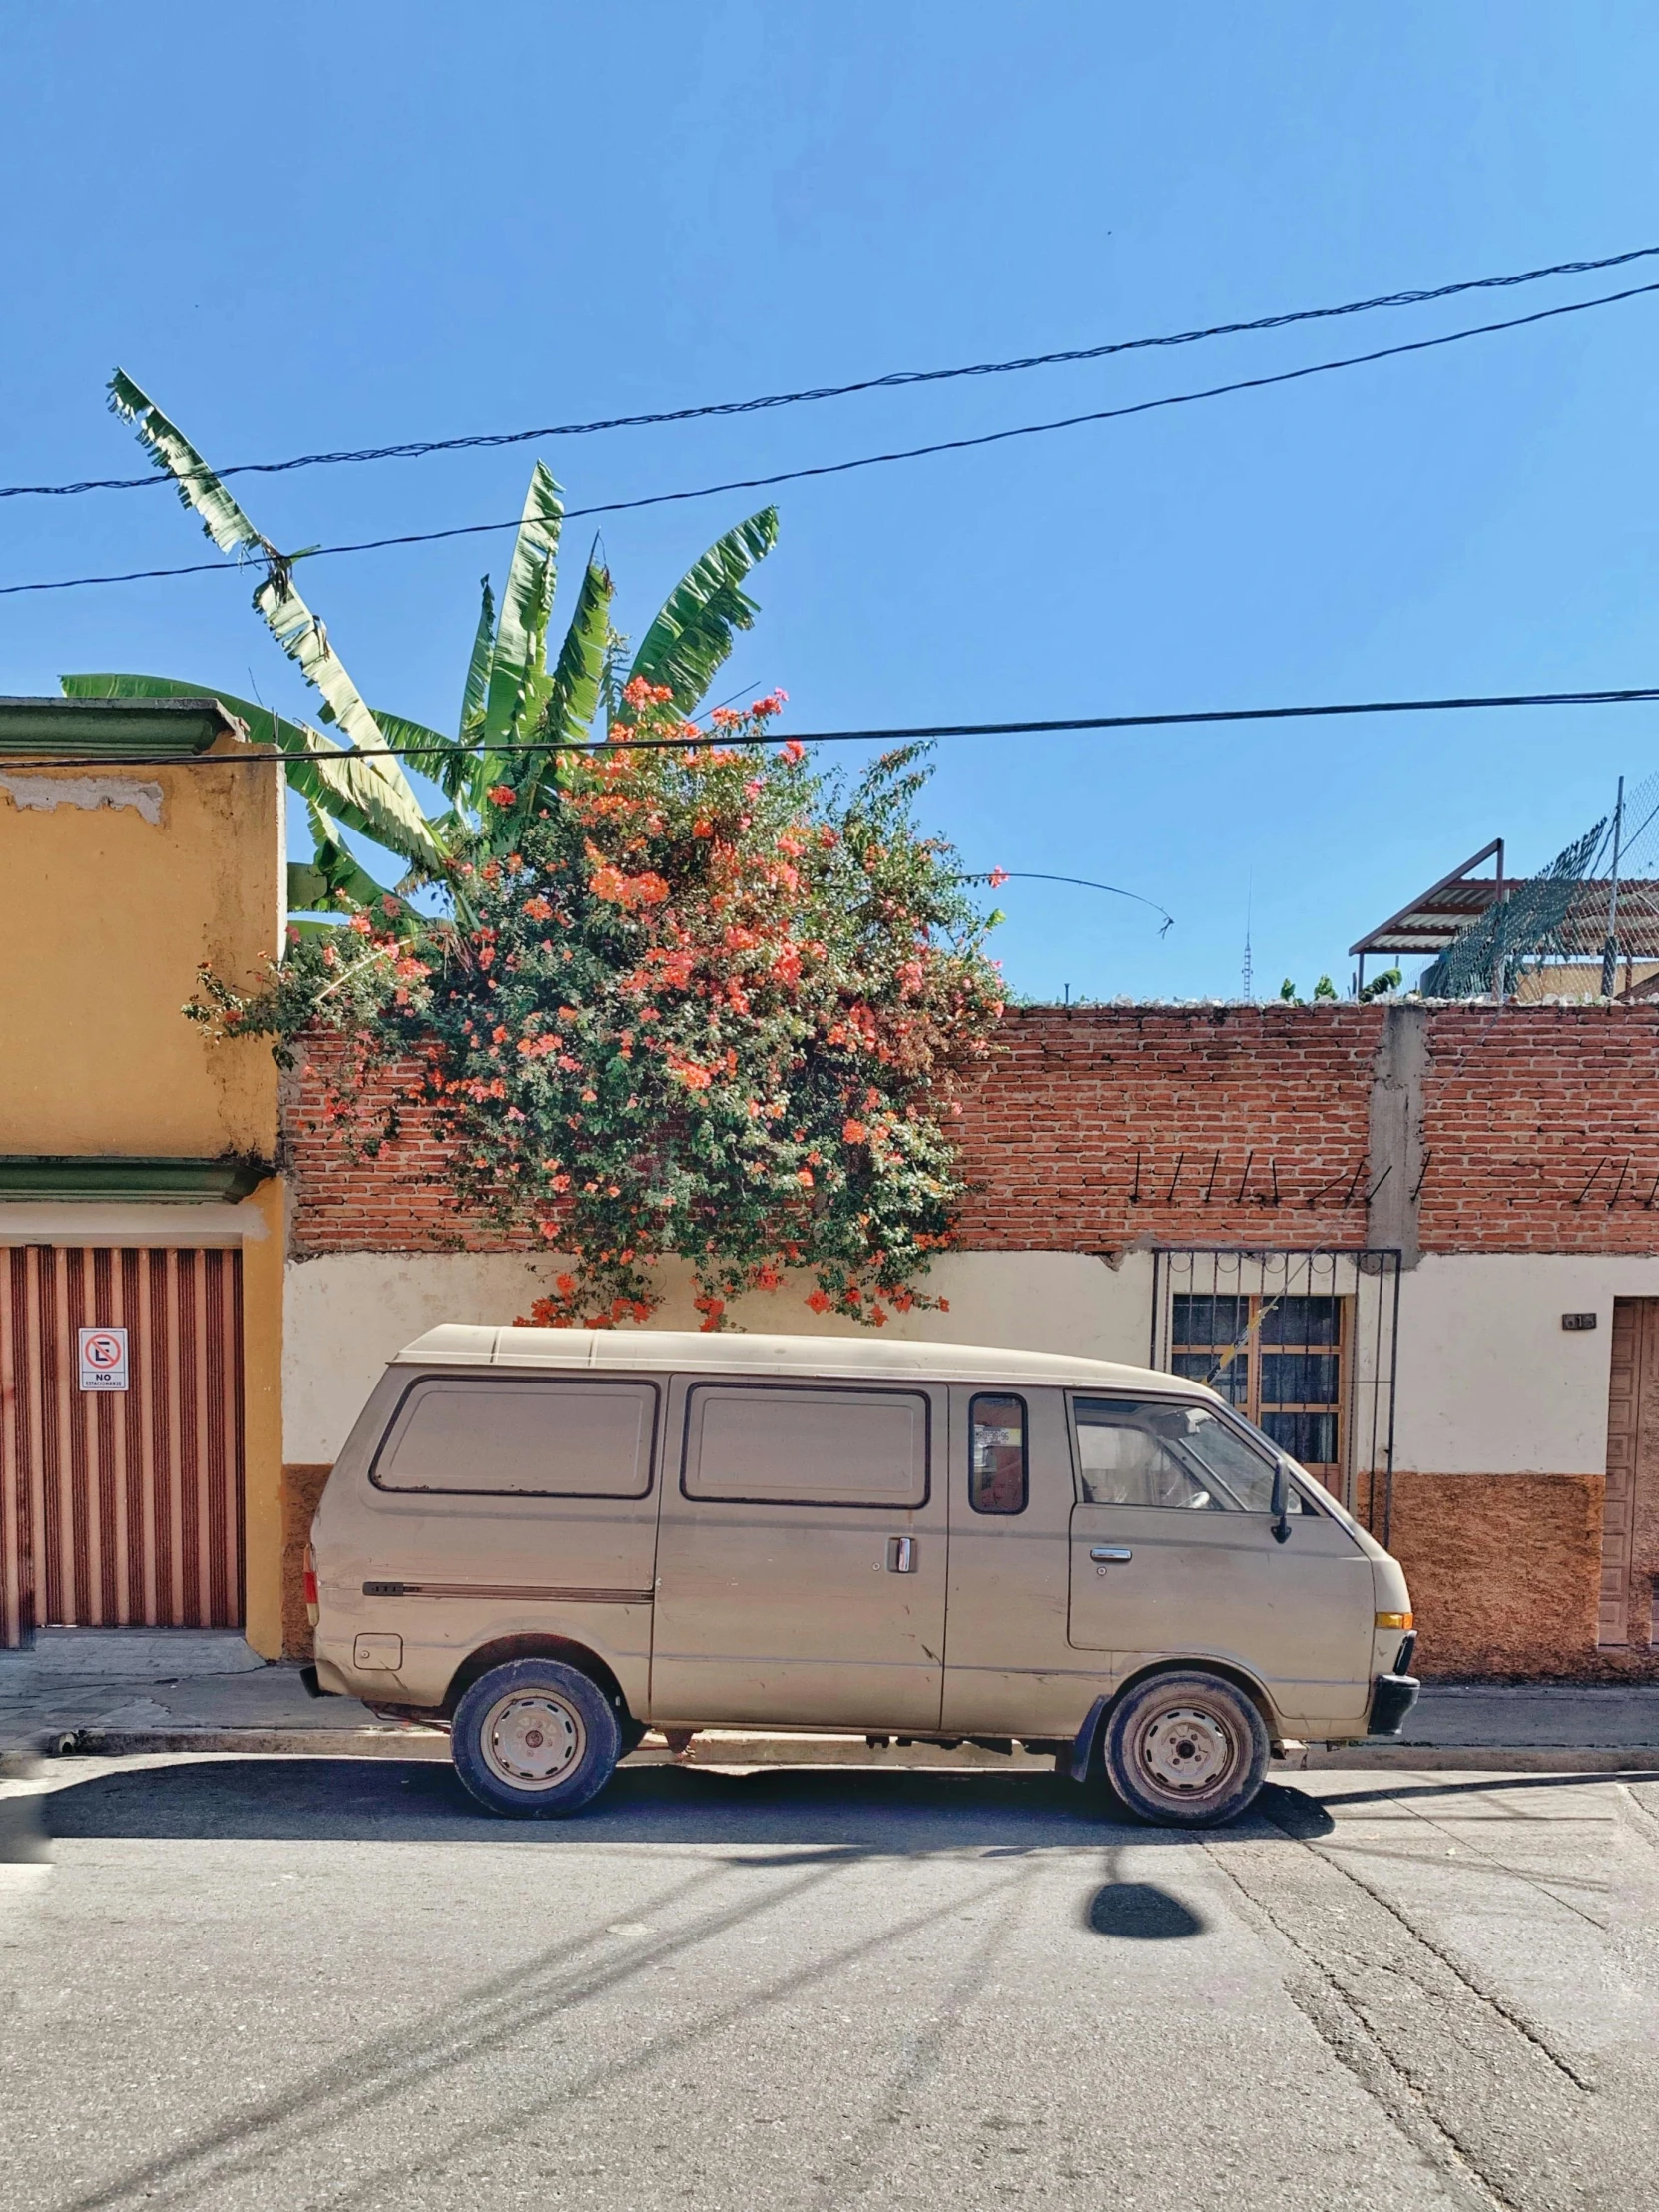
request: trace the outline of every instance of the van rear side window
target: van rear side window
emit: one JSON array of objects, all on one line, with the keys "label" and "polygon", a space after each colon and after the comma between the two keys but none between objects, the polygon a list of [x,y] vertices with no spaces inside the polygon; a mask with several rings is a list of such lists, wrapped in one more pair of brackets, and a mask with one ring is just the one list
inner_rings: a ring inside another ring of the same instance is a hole
[{"label": "van rear side window", "polygon": [[649,1383],[446,1377],[418,1380],[406,1394],[371,1467],[371,1481],[381,1490],[453,1494],[642,1498],[650,1491],[657,1390]]},{"label": "van rear side window", "polygon": [[696,1385],[689,1395],[683,1490],[688,1498],[740,1502],[767,1502],[837,1507],[862,1506],[907,1509],[924,1505],[928,1492],[928,1405],[922,1393],[833,1388]]}]

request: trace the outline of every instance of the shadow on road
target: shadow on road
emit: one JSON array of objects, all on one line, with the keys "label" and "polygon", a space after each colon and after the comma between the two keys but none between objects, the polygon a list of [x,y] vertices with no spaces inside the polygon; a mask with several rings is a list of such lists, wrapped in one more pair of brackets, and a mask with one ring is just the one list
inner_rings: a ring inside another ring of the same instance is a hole
[{"label": "shadow on road", "polygon": [[[115,1768],[53,1789],[43,1799],[47,1829],[57,1838],[480,1842],[502,1847],[556,1848],[603,1843],[833,1846],[875,1854],[981,1848],[997,1853],[1129,1841],[1152,1846],[1190,1842],[1190,1833],[1141,1826],[1106,1795],[1048,1775],[773,1768],[734,1775],[693,1768],[623,1768],[600,1800],[573,1821],[551,1822],[494,1819],[477,1808],[447,1764],[422,1760],[262,1757],[171,1761]],[[1269,1824],[1300,1836],[1327,1833],[1332,1824],[1316,1799],[1276,1784],[1264,1792],[1260,1809]]]},{"label": "shadow on road", "polygon": [[1184,1939],[1202,1934],[1208,1924],[1179,1899],[1155,1885],[1139,1882],[1111,1882],[1104,1885],[1091,1897],[1084,1917],[1085,1925],[1101,1936],[1144,1941]]}]

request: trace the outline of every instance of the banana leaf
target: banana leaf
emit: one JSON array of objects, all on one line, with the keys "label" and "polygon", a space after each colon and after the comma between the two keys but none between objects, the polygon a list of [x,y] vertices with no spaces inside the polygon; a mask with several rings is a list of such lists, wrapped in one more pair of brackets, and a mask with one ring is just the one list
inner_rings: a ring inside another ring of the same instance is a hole
[{"label": "banana leaf", "polygon": [[286,883],[286,905],[289,915],[326,911],[331,903],[331,888],[324,872],[313,863],[291,862],[287,864]]},{"label": "banana leaf", "polygon": [[[535,736],[558,745],[579,745],[588,742],[603,679],[613,587],[609,572],[591,554],[575,609],[552,676],[549,697]],[[560,755],[549,753],[519,756],[507,778],[519,795],[512,816],[512,834],[528,820],[560,778]]]},{"label": "banana leaf", "polygon": [[[390,711],[375,707],[372,713],[388,745],[405,750],[402,764],[433,779],[453,802],[468,781],[474,757],[462,749],[460,740]],[[446,842],[438,818],[426,816],[427,825],[439,841]]]},{"label": "banana leaf", "polygon": [[[315,892],[307,911],[373,911],[380,922],[394,918],[406,926],[418,920],[404,900],[388,890],[369,874],[347,847],[340,825],[315,803],[307,800],[306,812],[314,845],[313,862],[302,872]],[[296,870],[290,867],[290,886]]]},{"label": "banana leaf", "polygon": [[448,847],[423,815],[405,779],[399,779],[414,808],[414,828],[401,805],[388,804],[388,787],[376,770],[397,764],[339,757],[332,741],[316,730],[211,685],[141,675],[79,672],[59,678],[66,696],[86,698],[215,698],[247,724],[253,742],[276,746],[287,755],[286,779],[304,798],[328,809],[349,829],[381,844],[403,861],[435,877],[443,873]]},{"label": "banana leaf", "polygon": [[[270,565],[253,600],[281,648],[325,701],[321,719],[337,726],[349,744],[373,749],[384,743],[378,726],[329,642],[326,631],[293,585],[288,568],[188,440],[135,383],[118,368],[110,384],[112,407],[131,423],[158,466],[173,477],[182,500],[198,514],[209,536],[225,552],[257,551]],[[352,797],[383,825],[368,831],[406,857],[422,856],[437,871],[445,856],[430,833],[420,805],[395,759],[369,758],[351,764],[365,774],[352,780]],[[302,750],[323,750],[325,740]]]},{"label": "banana leaf", "polygon": [[487,575],[481,579],[481,609],[467,670],[459,723],[459,737],[465,742],[482,732],[495,642],[496,610],[490,581]]},{"label": "banana leaf", "polygon": [[744,576],[775,547],[778,533],[778,511],[770,506],[734,528],[713,545],[683,579],[655,617],[636,654],[629,674],[668,688],[680,714],[690,714],[705,695],[714,676],[733,649],[735,631],[750,629],[760,608],[739,587]]},{"label": "banana leaf", "polygon": [[264,549],[265,542],[227,489],[185,437],[136,384],[117,367],[109,386],[111,410],[132,424],[159,470],[173,478],[181,501],[197,513],[207,534],[221,550],[231,554],[245,548]]},{"label": "banana leaf", "polygon": [[556,556],[563,513],[561,490],[543,462],[535,463],[503,595],[489,672],[482,735],[488,745],[500,745],[521,736],[538,717],[546,698],[545,642],[554,589]]}]

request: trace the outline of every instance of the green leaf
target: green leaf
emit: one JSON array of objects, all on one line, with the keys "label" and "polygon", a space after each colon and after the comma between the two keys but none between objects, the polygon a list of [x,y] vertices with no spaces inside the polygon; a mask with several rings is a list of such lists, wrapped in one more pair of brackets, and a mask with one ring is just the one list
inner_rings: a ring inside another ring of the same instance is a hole
[{"label": "green leaf", "polygon": [[[226,552],[255,548],[268,559],[268,572],[253,599],[280,647],[324,700],[323,720],[334,723],[352,746],[375,748],[384,743],[377,725],[329,642],[326,631],[293,585],[287,565],[252,523],[193,446],[135,383],[118,368],[110,384],[112,407],[131,422],[158,465],[174,477],[182,497],[201,517],[210,537]],[[371,758],[349,764],[358,773],[345,786],[376,822],[370,833],[403,855],[441,870],[445,856],[429,830],[419,803],[395,759]],[[327,750],[325,743],[301,724],[307,751]]]},{"label": "green leaf", "polygon": [[[372,710],[386,743],[400,749],[429,749],[406,754],[404,764],[432,778],[452,801],[465,786],[471,773],[473,756],[463,750],[460,740],[383,709]],[[436,821],[428,816],[428,826],[441,840],[443,834]]]},{"label": "green leaf", "polygon": [[306,813],[314,843],[313,861],[304,874],[317,880],[324,895],[312,901],[312,910],[359,911],[374,910],[379,919],[386,919],[385,902],[390,898],[403,919],[412,918],[403,900],[390,893],[365,869],[346,846],[340,825],[315,803],[307,800]]},{"label": "green leaf", "polygon": [[668,687],[678,712],[689,715],[705,695],[714,676],[732,650],[736,631],[751,628],[759,608],[739,587],[751,568],[775,547],[778,533],[778,511],[769,506],[724,535],[692,568],[660,610],[636,653],[629,675]]},{"label": "green leaf", "polygon": [[536,698],[538,677],[545,683],[545,641],[554,588],[556,555],[563,512],[560,489],[543,463],[535,464],[503,594],[488,681],[482,735],[491,745],[511,742],[536,718],[546,695]]},{"label": "green leaf", "polygon": [[467,670],[458,733],[463,740],[476,735],[483,726],[495,640],[496,612],[490,581],[487,575],[481,579],[481,611]]},{"label": "green leaf", "polygon": [[319,912],[329,908],[331,894],[330,885],[323,870],[312,863],[290,862],[287,867],[286,886],[286,905],[290,914]]},{"label": "green leaf", "polygon": [[197,512],[208,535],[221,550],[230,553],[246,548],[266,549],[267,543],[222,483],[179,430],[119,367],[109,384],[111,409],[132,424],[159,469],[173,477],[182,502]]},{"label": "green leaf", "polygon": [[[551,691],[535,736],[560,745],[579,745],[588,742],[599,697],[605,661],[613,587],[609,573],[591,554],[574,611],[551,680]],[[509,778],[520,796],[511,821],[514,832],[558,780],[560,756],[556,754],[520,755]]]}]

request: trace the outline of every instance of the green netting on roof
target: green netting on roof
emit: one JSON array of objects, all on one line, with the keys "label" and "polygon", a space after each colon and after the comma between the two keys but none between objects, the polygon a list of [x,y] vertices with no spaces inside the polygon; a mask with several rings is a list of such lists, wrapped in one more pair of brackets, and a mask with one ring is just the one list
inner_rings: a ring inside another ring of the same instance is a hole
[{"label": "green netting on roof", "polygon": [[1422,995],[1450,999],[1484,996],[1494,990],[1494,976],[1501,974],[1500,991],[1508,996],[1524,963],[1537,966],[1568,957],[1563,940],[1582,885],[1604,840],[1607,824],[1605,818],[1568,846],[1536,876],[1515,886],[1511,894],[1462,931],[1421,977]]},{"label": "green netting on roof", "polygon": [[1463,930],[1424,973],[1419,987],[1424,995],[1451,999],[1513,994],[1523,975],[1564,965],[1584,966],[1600,963],[1611,934],[1617,962],[1659,962],[1659,776],[1656,772],[1624,794],[1622,815],[1609,814],[1581,833],[1534,876],[1512,882],[1503,899]]}]

